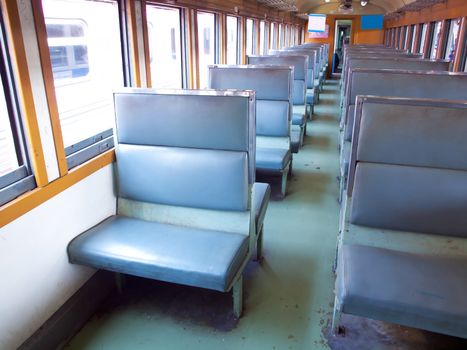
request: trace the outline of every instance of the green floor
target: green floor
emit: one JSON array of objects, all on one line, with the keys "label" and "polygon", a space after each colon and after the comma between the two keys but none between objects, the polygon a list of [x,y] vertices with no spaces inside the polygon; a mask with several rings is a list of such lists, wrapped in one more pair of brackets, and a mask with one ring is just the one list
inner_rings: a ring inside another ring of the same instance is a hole
[{"label": "green floor", "polygon": [[287,197],[282,201],[274,200],[270,202],[265,220],[264,247],[265,260],[260,264],[253,262],[249,264],[244,281],[245,299],[244,316],[236,323],[231,316],[230,295],[148,281],[131,281],[123,297],[115,298],[106,309],[94,317],[69,344],[67,349],[282,349],[327,349],[321,333],[332,309],[333,293],[333,278],[331,267],[336,241],[338,217],[337,189],[338,161],[337,141],[338,125],[336,114],[337,81],[330,81],[324,88],[319,105],[315,109],[315,119],[309,123],[305,145],[294,158],[294,174],[290,182]]}]

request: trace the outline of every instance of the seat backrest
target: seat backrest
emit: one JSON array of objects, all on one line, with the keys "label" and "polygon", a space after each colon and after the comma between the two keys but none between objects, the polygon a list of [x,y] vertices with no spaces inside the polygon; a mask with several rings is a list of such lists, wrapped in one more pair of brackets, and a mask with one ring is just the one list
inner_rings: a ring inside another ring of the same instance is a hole
[{"label": "seat backrest", "polygon": [[294,75],[293,100],[293,104],[305,104],[306,96],[306,87],[308,68],[308,56],[304,55],[299,55],[294,53],[289,55],[284,54],[284,55],[252,56],[248,56],[248,64],[259,65],[279,65],[294,66]]},{"label": "seat backrest", "polygon": [[349,70],[357,68],[376,69],[399,69],[425,71],[449,71],[450,60],[431,60],[413,59],[402,57],[364,57],[359,56],[357,57],[349,57],[347,61],[346,71],[344,73],[344,90],[348,80]]},{"label": "seat backrest", "polygon": [[300,55],[306,55],[309,57],[308,64],[307,85],[307,88],[314,88],[315,71],[318,77],[319,71],[318,55],[319,51],[316,49],[309,49],[285,48],[281,50],[269,50],[269,53],[273,55],[290,55],[291,52],[296,53]]},{"label": "seat backrest", "polygon": [[349,58],[365,58],[369,57],[388,58],[398,58],[413,59],[418,60],[423,59],[422,54],[414,54],[402,52],[398,51],[399,52],[389,51],[365,51],[360,50],[356,51],[351,51],[344,54],[343,69],[344,72],[347,72],[347,66]]},{"label": "seat backrest", "polygon": [[256,93],[256,134],[260,136],[289,137],[292,106],[292,92],[293,74],[294,68],[291,66],[267,66],[245,65],[241,66],[215,65],[209,66],[209,87],[213,89],[243,89],[254,90]]},{"label": "seat backrest", "polygon": [[114,93],[117,144],[116,148],[118,196],[124,199],[141,202],[181,207],[227,211],[246,211],[250,209],[249,193],[255,178],[255,99],[253,91],[212,91],[178,90],[124,89]]},{"label": "seat backrest", "polygon": [[467,101],[452,101],[446,100],[389,98],[366,96],[359,96],[356,110],[355,139],[352,146],[347,193],[351,201],[351,210],[350,221],[354,224],[389,229],[436,234],[463,236],[467,237],[467,160]]},{"label": "seat backrest", "polygon": [[349,79],[344,107],[345,109],[345,139],[349,141],[352,139],[352,130],[354,117],[351,106],[355,104],[355,99],[357,95],[391,96],[396,97],[429,98],[436,98],[458,100],[467,100],[467,73],[458,73],[435,71],[412,71],[408,70],[370,69],[357,68],[350,70]]}]

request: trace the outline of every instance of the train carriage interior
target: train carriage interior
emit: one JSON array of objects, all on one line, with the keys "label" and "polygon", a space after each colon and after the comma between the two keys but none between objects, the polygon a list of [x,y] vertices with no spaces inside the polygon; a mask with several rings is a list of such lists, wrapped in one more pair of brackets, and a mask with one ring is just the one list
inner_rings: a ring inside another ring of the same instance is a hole
[{"label": "train carriage interior", "polygon": [[0,0],[0,315],[0,350],[106,349],[399,350],[467,350],[467,0]]}]

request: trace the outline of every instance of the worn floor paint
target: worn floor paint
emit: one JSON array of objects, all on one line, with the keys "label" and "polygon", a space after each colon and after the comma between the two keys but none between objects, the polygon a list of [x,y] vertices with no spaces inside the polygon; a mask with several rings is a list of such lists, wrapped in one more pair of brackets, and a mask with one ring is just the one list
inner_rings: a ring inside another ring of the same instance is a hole
[{"label": "worn floor paint", "polygon": [[287,196],[283,201],[274,200],[270,202],[265,222],[264,250],[265,260],[260,264],[252,261],[247,268],[244,280],[244,315],[238,323],[232,318],[231,295],[211,291],[133,278],[129,278],[127,287],[123,296],[115,296],[71,341],[66,349],[188,349],[192,350],[203,349],[346,349],[467,349],[466,341],[345,315],[343,322],[347,332],[345,336],[335,337],[329,335],[328,328],[332,310],[334,277],[331,270],[335,249],[338,224],[337,182],[338,162],[337,81],[329,81],[325,86],[319,105],[315,109],[315,119],[309,123],[305,145],[294,158],[294,175],[291,180]]}]

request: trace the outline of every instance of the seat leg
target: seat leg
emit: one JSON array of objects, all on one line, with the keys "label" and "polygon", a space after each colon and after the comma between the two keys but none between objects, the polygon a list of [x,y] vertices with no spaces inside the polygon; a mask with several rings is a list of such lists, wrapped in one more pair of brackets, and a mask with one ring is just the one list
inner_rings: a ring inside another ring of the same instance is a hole
[{"label": "seat leg", "polygon": [[232,290],[233,296],[233,312],[235,319],[239,319],[241,317],[243,308],[243,278],[244,277],[240,276],[233,286]]},{"label": "seat leg", "polygon": [[263,256],[262,252],[263,240],[263,226],[262,225],[257,235],[256,254],[256,261],[261,261]]},{"label": "seat leg", "polygon": [[338,335],[340,332],[341,311],[340,305],[338,300],[337,296],[335,297],[332,322],[331,328],[332,326],[332,334],[334,335]]}]

